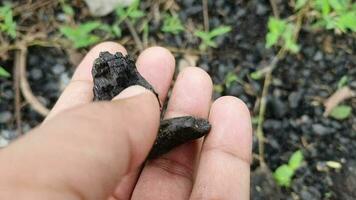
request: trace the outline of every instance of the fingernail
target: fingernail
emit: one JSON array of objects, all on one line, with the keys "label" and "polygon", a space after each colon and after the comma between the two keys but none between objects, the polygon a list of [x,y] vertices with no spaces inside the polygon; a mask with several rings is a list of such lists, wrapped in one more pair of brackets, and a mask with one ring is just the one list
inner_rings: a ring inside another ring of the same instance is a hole
[{"label": "fingernail", "polygon": [[146,88],[143,87],[138,85],[135,85],[131,86],[122,91],[120,94],[113,98],[113,100],[123,99],[135,96],[137,96],[144,93],[149,92]]}]

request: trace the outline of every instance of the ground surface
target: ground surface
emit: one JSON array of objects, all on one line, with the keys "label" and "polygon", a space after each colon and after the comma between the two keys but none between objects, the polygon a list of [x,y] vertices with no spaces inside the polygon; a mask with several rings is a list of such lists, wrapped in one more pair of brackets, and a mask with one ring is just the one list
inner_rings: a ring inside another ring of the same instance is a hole
[{"label": "ground surface", "polygon": [[[278,68],[273,73],[273,79],[268,98],[266,120],[263,127],[266,136],[265,151],[265,158],[268,166],[272,172],[282,164],[287,162],[291,154],[301,148],[306,159],[303,165],[298,171],[290,188],[278,188],[269,173],[258,166],[257,159],[252,164],[252,199],[355,199],[356,179],[356,122],[355,111],[348,119],[340,121],[329,118],[323,117],[324,107],[322,102],[336,91],[338,82],[342,76],[346,75],[350,78],[348,86],[356,90],[356,37],[337,36],[330,31],[313,32],[302,29],[299,41],[302,47],[300,52],[295,55],[289,55],[278,64]],[[263,86],[263,80],[258,81],[250,79],[249,74],[269,63],[277,51],[265,49],[266,23],[272,12],[268,1],[253,0],[249,1],[218,0],[209,2],[209,19],[211,28],[222,24],[232,26],[234,30],[226,36],[218,39],[218,48],[212,50],[210,55],[196,54],[200,57],[196,63],[210,74],[215,84],[222,84],[228,72],[236,73],[241,81],[232,83],[231,87],[224,87],[222,91],[215,92],[214,98],[224,95],[234,95],[245,101],[254,116],[258,114],[256,103],[261,94]],[[39,47],[30,47],[27,62],[27,76],[34,93],[44,105],[50,108],[55,102],[64,87],[68,82],[74,69],[71,65],[67,53],[60,49]],[[1,96],[0,107],[0,123],[1,135],[5,140],[9,141],[17,137],[14,109],[14,95],[12,79],[1,79],[0,92]],[[150,37],[149,44],[157,44],[170,47],[175,53],[177,60],[181,59],[186,52],[175,51],[176,48],[197,49],[199,40],[193,37],[191,33],[182,33],[176,36],[159,33],[159,26],[152,21],[150,25]],[[202,27],[203,22],[201,1],[183,0],[178,2],[180,19],[190,27]],[[43,118],[24,102],[22,106],[22,127],[25,132],[39,124]],[[343,165],[339,171],[326,166],[326,161],[337,161]],[[291,10],[287,4],[278,4],[282,15],[287,15]],[[355,98],[344,102],[355,109],[356,103]],[[258,154],[256,137],[254,143],[254,154]],[[4,65],[11,64],[11,53],[9,60],[0,62]],[[133,43],[128,42],[127,47],[136,51]],[[148,9],[149,2],[142,6]],[[129,33],[124,28],[124,35]]]}]

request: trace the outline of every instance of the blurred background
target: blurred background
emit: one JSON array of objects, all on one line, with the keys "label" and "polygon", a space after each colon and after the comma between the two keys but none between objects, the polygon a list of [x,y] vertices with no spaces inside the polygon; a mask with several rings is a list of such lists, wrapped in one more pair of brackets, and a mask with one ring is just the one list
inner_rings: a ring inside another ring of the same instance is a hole
[{"label": "blurred background", "polygon": [[1,0],[0,5],[0,148],[5,148],[12,141],[41,123],[69,81],[76,66],[91,47],[102,41],[115,41],[125,46],[130,54],[136,58],[144,48],[155,45],[164,46],[172,52],[176,59],[176,73],[188,66],[199,66],[210,74],[214,83],[214,98],[224,95],[233,95],[243,100],[248,106],[252,114],[254,130],[251,199],[305,199],[309,200],[328,199],[356,199],[356,120],[355,116],[356,98],[356,2],[351,0],[146,0],[148,1],[128,0],[19,0],[7,1]]}]

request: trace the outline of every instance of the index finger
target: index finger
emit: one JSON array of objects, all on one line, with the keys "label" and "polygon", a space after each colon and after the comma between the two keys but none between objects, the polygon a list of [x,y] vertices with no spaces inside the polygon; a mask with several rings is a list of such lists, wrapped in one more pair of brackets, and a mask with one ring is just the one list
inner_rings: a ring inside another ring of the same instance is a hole
[{"label": "index finger", "polygon": [[84,58],[78,66],[73,76],[71,81],[61,95],[49,114],[45,120],[47,120],[51,118],[60,112],[64,110],[88,103],[92,101],[93,97],[93,90],[92,92],[93,84],[91,72],[94,60],[98,57],[100,52],[104,51],[108,51],[111,53],[120,52],[127,55],[125,48],[119,44],[114,42],[104,42],[97,45],[92,49],[89,52]]}]

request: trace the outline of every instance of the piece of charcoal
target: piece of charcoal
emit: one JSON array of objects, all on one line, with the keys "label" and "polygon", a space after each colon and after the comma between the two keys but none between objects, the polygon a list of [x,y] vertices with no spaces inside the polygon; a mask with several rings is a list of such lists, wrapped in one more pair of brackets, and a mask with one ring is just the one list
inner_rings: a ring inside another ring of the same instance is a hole
[{"label": "piece of charcoal", "polygon": [[[128,87],[134,85],[140,85],[150,90],[156,95],[158,100],[158,95],[153,88],[139,73],[136,68],[134,60],[128,56],[124,56],[120,53],[112,54],[108,52],[101,52],[98,57],[94,62],[92,72],[94,85],[93,89],[94,95],[94,101],[110,100]],[[156,140],[147,159],[153,159],[169,151],[177,146],[187,142],[201,137],[207,134],[210,129],[210,125],[207,120],[190,116],[181,117],[173,118],[161,121]]]},{"label": "piece of charcoal", "polygon": [[134,60],[128,56],[124,56],[118,52],[114,54],[114,55],[108,52],[101,52],[98,57],[94,62],[92,70],[94,85],[93,89],[94,95],[94,101],[101,100],[110,100],[121,92],[128,87],[134,85],[138,85],[142,86],[151,91],[158,96],[151,85],[140,75],[136,68]]},{"label": "piece of charcoal", "polygon": [[207,134],[210,130],[211,126],[206,119],[191,117],[193,116],[183,116],[185,117],[180,117],[163,120],[161,121],[159,129],[159,133],[153,146],[149,154],[148,159],[152,159],[166,153],[175,147],[185,143],[192,140],[197,139]]}]

